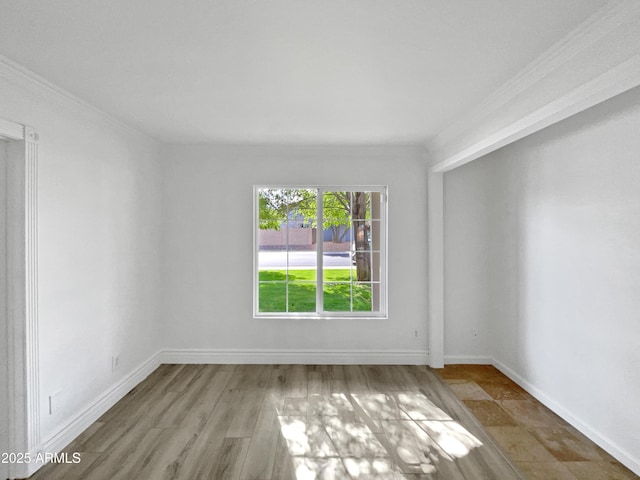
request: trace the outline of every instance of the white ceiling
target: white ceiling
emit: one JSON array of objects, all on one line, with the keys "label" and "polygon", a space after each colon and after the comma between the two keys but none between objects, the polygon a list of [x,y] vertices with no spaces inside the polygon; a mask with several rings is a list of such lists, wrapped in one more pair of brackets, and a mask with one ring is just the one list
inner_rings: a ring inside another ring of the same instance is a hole
[{"label": "white ceiling", "polygon": [[183,142],[302,143],[407,143],[426,141],[488,95],[607,2],[604,0],[129,0],[1,0],[0,5],[0,53],[116,117],[164,141]]}]

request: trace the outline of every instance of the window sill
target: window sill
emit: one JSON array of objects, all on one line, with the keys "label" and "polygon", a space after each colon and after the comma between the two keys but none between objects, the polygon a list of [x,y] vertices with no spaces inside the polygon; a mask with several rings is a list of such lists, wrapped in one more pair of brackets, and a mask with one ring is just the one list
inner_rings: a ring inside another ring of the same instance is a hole
[{"label": "window sill", "polygon": [[301,313],[289,314],[279,313],[267,314],[261,313],[263,314],[254,314],[252,319],[257,320],[273,319],[282,320],[388,320],[388,314],[370,314],[370,313],[359,315],[355,315],[351,313],[345,314],[332,313],[319,315],[314,313],[307,314]]}]

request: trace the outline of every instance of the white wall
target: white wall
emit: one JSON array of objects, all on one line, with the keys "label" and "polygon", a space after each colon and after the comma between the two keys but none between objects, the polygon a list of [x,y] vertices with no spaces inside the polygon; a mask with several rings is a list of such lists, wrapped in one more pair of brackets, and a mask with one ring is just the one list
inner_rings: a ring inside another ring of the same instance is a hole
[{"label": "white wall", "polygon": [[[164,170],[164,190],[166,213],[164,224],[163,286],[165,346],[170,349],[204,349],[208,351],[223,349],[237,349],[242,352],[266,349],[297,352],[314,350],[426,352],[427,263],[426,248],[426,170],[422,149],[415,147],[283,147],[185,146],[175,145],[165,149]],[[389,186],[389,320],[334,320],[252,319],[253,219],[253,184],[293,184],[356,184]],[[303,352],[297,361],[314,360]]]},{"label": "white wall", "polygon": [[445,350],[445,363],[490,363],[491,356],[490,339],[488,334],[490,313],[492,302],[488,275],[490,266],[491,233],[490,224],[491,213],[490,206],[493,195],[493,189],[489,188],[493,178],[492,164],[484,162],[472,162],[467,166],[444,176],[444,190],[445,194],[444,215],[445,242],[444,246],[445,282],[445,320],[444,324]]},{"label": "white wall", "polygon": [[[157,145],[147,137],[111,123],[96,113],[50,94],[41,93],[0,78],[0,118],[33,126],[40,133],[38,182],[39,234],[39,300],[41,437],[44,442],[102,394],[155,353],[159,346],[155,325],[157,315],[160,203],[160,181]],[[111,373],[111,354],[120,353],[121,368]],[[53,416],[48,413],[48,397],[55,393]]]},{"label": "white wall", "polygon": [[[447,265],[449,291],[447,308],[451,311],[477,311],[483,318],[479,322],[490,337],[489,349],[497,365],[640,474],[640,294],[640,134],[640,91],[639,87],[448,174],[445,203],[450,216],[445,240],[460,252],[467,250],[468,270],[487,280],[472,289],[458,264]],[[446,343],[451,353],[475,352],[463,336]],[[480,211],[487,221],[470,221],[470,212]],[[454,318],[455,329],[465,331],[464,318]],[[463,238],[460,225],[466,222],[468,229]],[[489,260],[475,254],[479,251],[487,252]]]},{"label": "white wall", "polygon": [[[0,452],[8,452],[8,417],[9,413],[8,398],[8,360],[7,356],[8,346],[7,303],[7,289],[6,276],[7,272],[6,255],[6,207],[7,203],[6,162],[6,143],[0,139]],[[5,479],[8,475],[7,464],[0,464],[0,479]]]}]

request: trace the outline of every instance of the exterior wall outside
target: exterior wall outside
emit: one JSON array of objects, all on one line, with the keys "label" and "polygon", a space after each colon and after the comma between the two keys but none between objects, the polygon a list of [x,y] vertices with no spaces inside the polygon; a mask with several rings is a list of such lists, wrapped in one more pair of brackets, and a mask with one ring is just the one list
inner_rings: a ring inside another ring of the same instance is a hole
[{"label": "exterior wall outside", "polygon": [[314,241],[313,229],[309,228],[282,228],[279,230],[267,229],[263,230],[259,230],[259,246],[269,246],[302,245],[313,245]]}]

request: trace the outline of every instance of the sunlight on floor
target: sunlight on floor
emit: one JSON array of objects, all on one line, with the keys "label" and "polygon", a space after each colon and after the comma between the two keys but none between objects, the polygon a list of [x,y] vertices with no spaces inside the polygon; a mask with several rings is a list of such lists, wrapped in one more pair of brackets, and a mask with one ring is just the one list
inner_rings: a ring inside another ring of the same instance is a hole
[{"label": "sunlight on floor", "polygon": [[478,439],[421,393],[403,393],[390,394],[350,394],[310,395],[308,400],[292,399],[277,410],[281,433],[286,442],[297,480],[336,479],[403,479],[405,474],[429,474],[440,470],[444,473],[454,467],[454,462],[482,445]]}]

